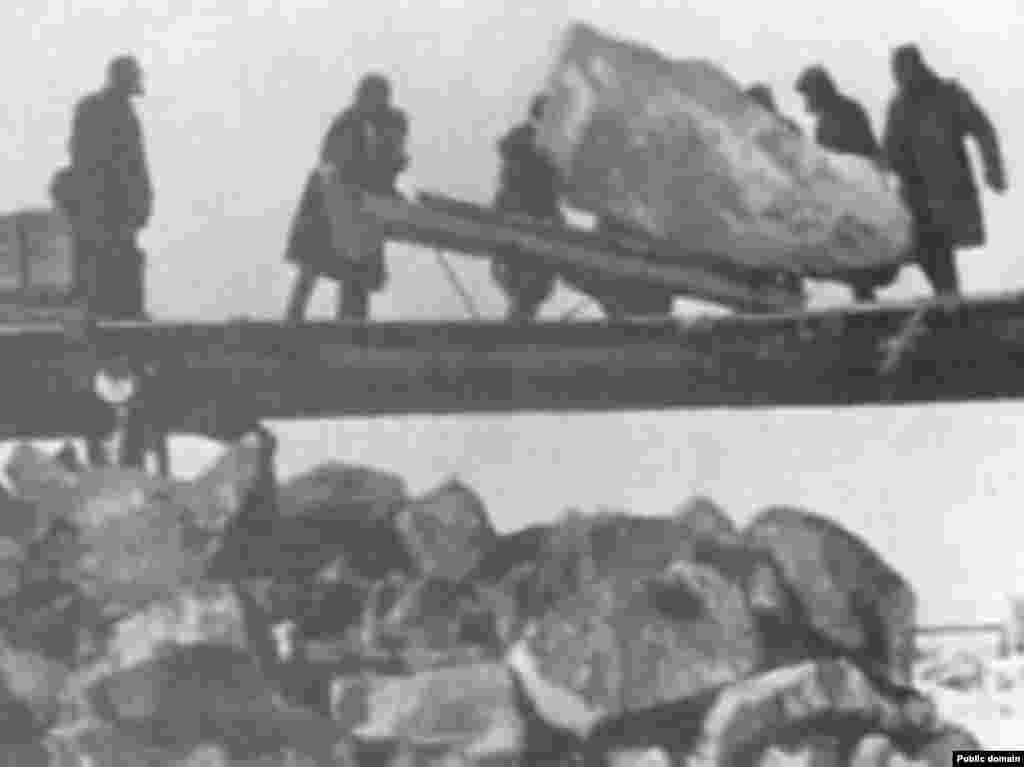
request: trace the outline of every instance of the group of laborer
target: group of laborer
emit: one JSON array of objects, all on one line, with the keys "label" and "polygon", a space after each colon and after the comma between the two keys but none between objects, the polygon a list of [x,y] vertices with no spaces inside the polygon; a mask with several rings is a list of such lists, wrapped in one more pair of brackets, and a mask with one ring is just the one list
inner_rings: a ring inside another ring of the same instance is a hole
[{"label": "group of laborer", "polygon": [[[939,78],[926,64],[917,46],[904,44],[893,52],[891,63],[897,91],[890,104],[882,141],[877,140],[863,106],[842,93],[826,69],[817,65],[804,71],[795,84],[816,120],[815,141],[831,151],[868,156],[899,179],[902,196],[915,220],[915,258],[938,295],[959,292],[954,250],[984,244],[985,232],[978,190],[964,140],[971,135],[980,147],[988,187],[1001,194],[1007,185],[997,134],[985,113],[958,82]],[[106,86],[77,104],[69,146],[71,163],[55,175],[50,192],[71,220],[76,254],[75,290],[97,316],[132,319],[144,316],[144,256],[135,239],[150,218],[153,194],[139,124],[130,99],[143,93],[141,68],[133,57],[123,55],[110,62]],[[322,144],[317,171],[309,177],[288,238],[286,257],[298,270],[287,312],[289,321],[301,321],[318,276],[339,281],[338,318],[367,319],[370,296],[384,287],[388,277],[382,246],[355,262],[338,257],[332,243],[330,223],[322,203],[317,174],[332,173],[347,186],[379,195],[398,195],[395,182],[410,162],[405,148],[410,124],[406,113],[393,104],[391,82],[380,74],[370,74],[359,82],[353,103],[334,120]],[[546,102],[542,94],[532,101],[527,119],[498,141],[502,172],[494,207],[501,211],[560,223],[563,182],[558,169],[537,145],[536,135]],[[498,255],[491,273],[508,298],[510,320],[532,320],[554,289],[559,275],[549,268]],[[858,300],[873,300],[876,289],[894,281],[899,268],[888,267],[847,275]],[[630,312],[628,293],[593,282],[583,286],[611,315]],[[747,93],[768,110],[777,112],[770,88],[759,83]],[[601,227],[622,228],[621,222],[603,219]],[[655,300],[670,307],[672,296],[666,292]],[[794,130],[801,130],[791,120],[781,117]]]},{"label": "group of laborer", "polygon": [[[997,134],[985,111],[957,81],[939,78],[925,61],[917,45],[907,44],[893,50],[890,67],[898,90],[890,102],[881,142],[877,140],[864,107],[841,91],[828,71],[819,65],[806,69],[796,81],[796,88],[804,98],[807,111],[816,118],[815,142],[832,151],[875,159],[881,169],[898,177],[901,195],[914,221],[914,257],[937,295],[959,294],[960,286],[955,260],[955,249],[983,246],[986,236],[978,189],[964,139],[970,136],[976,141],[984,164],[985,182],[994,192],[1003,193],[1008,183]],[[883,267],[847,276],[858,300],[874,301],[876,289],[894,281],[899,267]],[[749,95],[770,111],[778,113],[770,89],[760,83],[747,90]],[[794,130],[800,130],[792,120],[781,118]]]}]

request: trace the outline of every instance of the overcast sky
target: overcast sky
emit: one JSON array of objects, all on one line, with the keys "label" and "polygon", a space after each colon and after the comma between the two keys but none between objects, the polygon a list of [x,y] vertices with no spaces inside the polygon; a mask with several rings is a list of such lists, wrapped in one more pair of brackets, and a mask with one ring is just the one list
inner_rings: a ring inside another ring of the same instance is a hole
[{"label": "overcast sky", "polygon": [[[791,83],[806,64],[826,62],[843,88],[864,102],[879,129],[890,87],[886,54],[897,43],[917,40],[940,74],[959,77],[988,111],[1002,135],[1011,184],[1015,184],[1024,108],[1016,82],[1022,11],[1020,0],[863,2],[834,5],[794,1],[704,0],[676,3],[565,0],[267,1],[37,2],[6,13],[0,39],[7,66],[0,124],[0,211],[43,204],[50,173],[63,162],[73,101],[100,84],[107,58],[122,51],[136,52],[148,73],[148,95],[139,103],[156,187],[155,218],[141,241],[150,254],[149,307],[157,316],[219,319],[238,314],[276,318],[283,310],[292,272],[281,261],[286,229],[323,133],[364,70],[379,69],[394,76],[397,100],[412,116],[410,190],[431,189],[482,202],[490,201],[496,172],[494,141],[523,114],[530,95],[544,80],[559,35],[570,20],[587,21],[610,33],[641,40],[673,56],[713,59],[741,81],[764,80],[774,87],[783,110],[806,122]],[[1003,617],[1007,592],[1024,589],[1024,557],[1018,557],[1020,436],[1024,433],[1024,407],[1013,405],[826,412],[738,412],[383,420],[281,425],[283,471],[296,472],[330,456],[400,470],[419,491],[457,473],[479,489],[502,528],[551,517],[567,506],[618,505],[644,514],[666,512],[692,492],[709,493],[742,520],[767,503],[796,503],[832,515],[866,536],[919,586],[926,621]],[[466,311],[431,252],[391,249],[392,287],[372,307],[380,318],[462,318]],[[960,258],[967,291],[1024,288],[1024,266],[1010,238],[1024,194],[1016,187],[1002,199],[985,195],[991,245]],[[452,259],[484,314],[497,315],[503,306],[482,265]],[[886,296],[917,296],[925,285],[913,269]],[[315,296],[314,313],[329,313],[334,297],[327,285]],[[818,290],[815,303],[845,300],[844,290]],[[550,310],[554,315],[575,303],[563,295]]]}]

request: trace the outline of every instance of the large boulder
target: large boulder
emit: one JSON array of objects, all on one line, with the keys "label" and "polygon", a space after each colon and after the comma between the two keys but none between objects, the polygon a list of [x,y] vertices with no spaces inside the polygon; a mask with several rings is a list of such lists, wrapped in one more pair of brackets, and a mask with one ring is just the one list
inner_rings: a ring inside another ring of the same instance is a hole
[{"label": "large boulder", "polygon": [[307,581],[336,561],[343,560],[346,567],[361,578],[370,581],[380,580],[392,573],[407,574],[413,570],[413,561],[400,534],[387,516],[374,516],[366,506],[315,509],[297,516],[269,518],[262,514],[250,516],[245,510],[227,530],[220,549],[213,559],[207,572],[209,577],[225,580],[237,580],[271,578],[277,581]]},{"label": "large boulder", "polygon": [[327,462],[285,483],[280,490],[280,505],[282,515],[286,517],[297,516],[323,510],[332,510],[342,515],[349,508],[360,508],[360,513],[384,513],[394,504],[400,504],[408,499],[405,481],[398,475],[362,466],[354,466],[338,462]]},{"label": "large boulder", "polygon": [[546,538],[546,545],[529,586],[529,614],[537,617],[555,603],[580,592],[587,584],[609,575],[642,577],[660,572],[672,562],[693,557],[694,537],[677,519],[670,517],[638,517],[619,512],[602,512],[588,515],[571,509],[550,531]]},{"label": "large boulder", "polygon": [[174,752],[188,751],[204,743],[219,744],[234,758],[247,759],[280,752],[283,748],[290,747],[315,756],[329,756],[344,741],[344,732],[333,723],[316,714],[284,704],[257,663],[244,653],[229,647],[201,644],[173,648],[153,659],[110,675],[98,681],[90,690],[90,699],[94,712],[121,732],[148,746]]},{"label": "large boulder", "polygon": [[11,453],[5,471],[13,489],[15,498],[21,503],[15,513],[21,518],[29,508],[35,510],[32,519],[25,519],[16,525],[27,539],[46,530],[54,520],[72,508],[79,481],[78,473],[68,468],[60,461],[31,445],[19,443]]},{"label": "large boulder", "polygon": [[949,743],[929,701],[913,694],[897,699],[879,690],[855,664],[845,660],[810,661],[758,674],[704,691],[700,694],[641,709],[610,714],[602,709],[591,709],[577,699],[563,700],[549,692],[530,652],[520,649],[509,657],[523,733],[523,752],[535,762],[630,765],[720,765],[775,764],[779,756],[785,764],[847,764],[843,756],[855,753],[864,739],[879,733],[905,753],[917,756],[940,743]]},{"label": "large boulder", "polygon": [[675,510],[675,515],[679,522],[693,537],[710,539],[722,542],[734,542],[739,540],[740,532],[733,521],[724,510],[712,500],[704,496],[696,496],[689,499]]},{"label": "large boulder", "polygon": [[483,503],[477,494],[456,479],[451,479],[435,490],[407,503],[394,514],[394,523],[414,561],[417,573],[455,580],[465,577],[495,545],[497,536]]},{"label": "large boulder", "polygon": [[229,447],[213,468],[193,482],[169,481],[138,470],[119,468],[91,469],[76,473],[67,471],[57,461],[25,449],[13,458],[8,470],[20,495],[37,505],[46,520],[65,520],[77,530],[76,558],[66,574],[101,606],[108,616],[128,615],[153,601],[173,597],[182,588],[194,586],[203,578],[207,563],[219,548],[222,536],[231,519],[241,511],[242,502],[258,479],[263,461],[261,448],[242,443]]},{"label": "large boulder", "polygon": [[499,617],[490,601],[475,584],[432,577],[407,582],[394,603],[375,624],[376,642],[398,648],[412,669],[448,662],[453,658],[498,657],[502,649],[498,625]]},{"label": "large boulder", "polygon": [[590,706],[614,713],[639,709],[690,696],[739,679],[756,669],[762,661],[759,638],[741,586],[729,580],[714,569],[695,562],[681,560],[661,574],[638,578],[630,574],[603,577],[556,604],[533,628],[528,644],[545,679],[579,696]]},{"label": "large boulder", "polygon": [[52,725],[59,710],[61,698],[70,674],[68,666],[29,648],[23,648],[10,644],[6,639],[0,638],[0,689],[7,707],[20,718],[25,711],[31,712],[32,720],[38,725]]},{"label": "large boulder", "polygon": [[748,545],[771,554],[782,570],[786,580],[804,610],[802,620],[842,650],[870,660],[893,684],[910,685],[917,603],[915,593],[907,581],[878,555],[867,542],[834,522],[819,515],[801,510],[780,507],[767,509],[756,516],[743,532]]},{"label": "large boulder", "polygon": [[189,507],[198,526],[211,533],[223,533],[231,522],[242,513],[252,492],[260,488],[261,483],[269,479],[271,483],[270,492],[274,493],[271,447],[267,442],[270,437],[254,431],[227,447],[217,459],[191,482],[181,483],[177,492],[183,503]]},{"label": "large boulder", "polygon": [[118,621],[112,628],[106,647],[106,658],[114,669],[127,668],[158,656],[163,647],[204,644],[229,646],[242,651],[248,650],[248,637],[242,604],[234,589],[227,585],[203,581],[190,588],[183,589],[172,596],[149,604],[139,611]]},{"label": "large boulder", "polygon": [[378,753],[403,749],[408,753],[430,754],[436,758],[447,755],[461,764],[516,764],[521,745],[521,725],[513,694],[512,681],[504,664],[476,663],[450,667],[401,676],[367,674],[338,679],[332,698],[335,719],[365,745],[375,745]]},{"label": "large boulder", "polygon": [[843,747],[853,750],[868,734],[879,733],[886,735],[906,753],[915,752],[941,734],[941,728],[933,705],[923,697],[911,695],[895,699],[876,687],[857,665],[845,659],[798,664],[752,677],[723,689],[704,720],[693,763],[711,765],[747,763],[773,745],[799,745],[810,734],[837,739]]}]

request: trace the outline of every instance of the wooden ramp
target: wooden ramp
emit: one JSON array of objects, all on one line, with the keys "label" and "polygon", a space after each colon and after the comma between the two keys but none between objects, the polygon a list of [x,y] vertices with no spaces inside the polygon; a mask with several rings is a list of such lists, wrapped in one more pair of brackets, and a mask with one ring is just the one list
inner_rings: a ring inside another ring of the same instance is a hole
[{"label": "wooden ramp", "polygon": [[805,299],[797,279],[774,270],[759,270],[738,265],[722,255],[695,250],[681,255],[677,246],[651,237],[604,235],[579,229],[546,224],[525,218],[502,215],[480,206],[429,193],[420,194],[418,203],[393,198],[361,195],[361,204],[354,203],[352,197],[329,188],[337,182],[325,181],[333,217],[347,226],[335,225],[335,237],[340,250],[347,250],[353,243],[345,243],[347,230],[363,233],[368,224],[385,240],[454,251],[470,256],[488,258],[498,251],[555,269],[568,278],[598,279],[615,284],[652,287],[743,311],[785,311],[803,308]]},{"label": "wooden ramp", "polygon": [[540,411],[601,411],[733,407],[820,407],[1013,399],[1024,396],[1024,297],[1017,295],[975,300],[945,309],[927,303],[754,317],[739,315],[689,322],[664,319],[623,323],[566,323],[517,326],[495,323],[412,323],[283,325],[279,323],[205,324],[103,324],[82,335],[56,322],[0,326],[0,355],[6,362],[0,405],[0,438],[55,436],[79,432],[88,426],[93,375],[101,359],[117,355],[154,371],[150,398],[172,430],[219,435],[246,419],[299,419],[349,416]]}]

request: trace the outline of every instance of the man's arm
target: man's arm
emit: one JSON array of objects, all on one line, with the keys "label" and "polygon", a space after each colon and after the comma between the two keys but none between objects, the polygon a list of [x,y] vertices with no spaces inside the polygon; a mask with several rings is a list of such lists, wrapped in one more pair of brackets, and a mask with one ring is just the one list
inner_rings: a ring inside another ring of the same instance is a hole
[{"label": "man's arm", "polygon": [[862,105],[856,103],[857,120],[859,124],[859,130],[861,134],[861,139],[866,155],[873,158],[878,156],[881,152],[881,148],[874,132],[869,115]]},{"label": "man's arm", "polygon": [[125,135],[131,138],[118,154],[119,178],[124,196],[124,202],[133,227],[142,228],[147,224],[151,216],[153,192],[141,127],[135,115],[130,113],[126,118]]},{"label": "man's arm", "polygon": [[997,133],[990,119],[972,97],[969,92],[958,84],[953,84],[953,90],[958,114],[963,123],[967,134],[973,136],[979,148],[985,167],[986,181],[994,191],[1003,192],[1006,188],[1005,168]]}]

